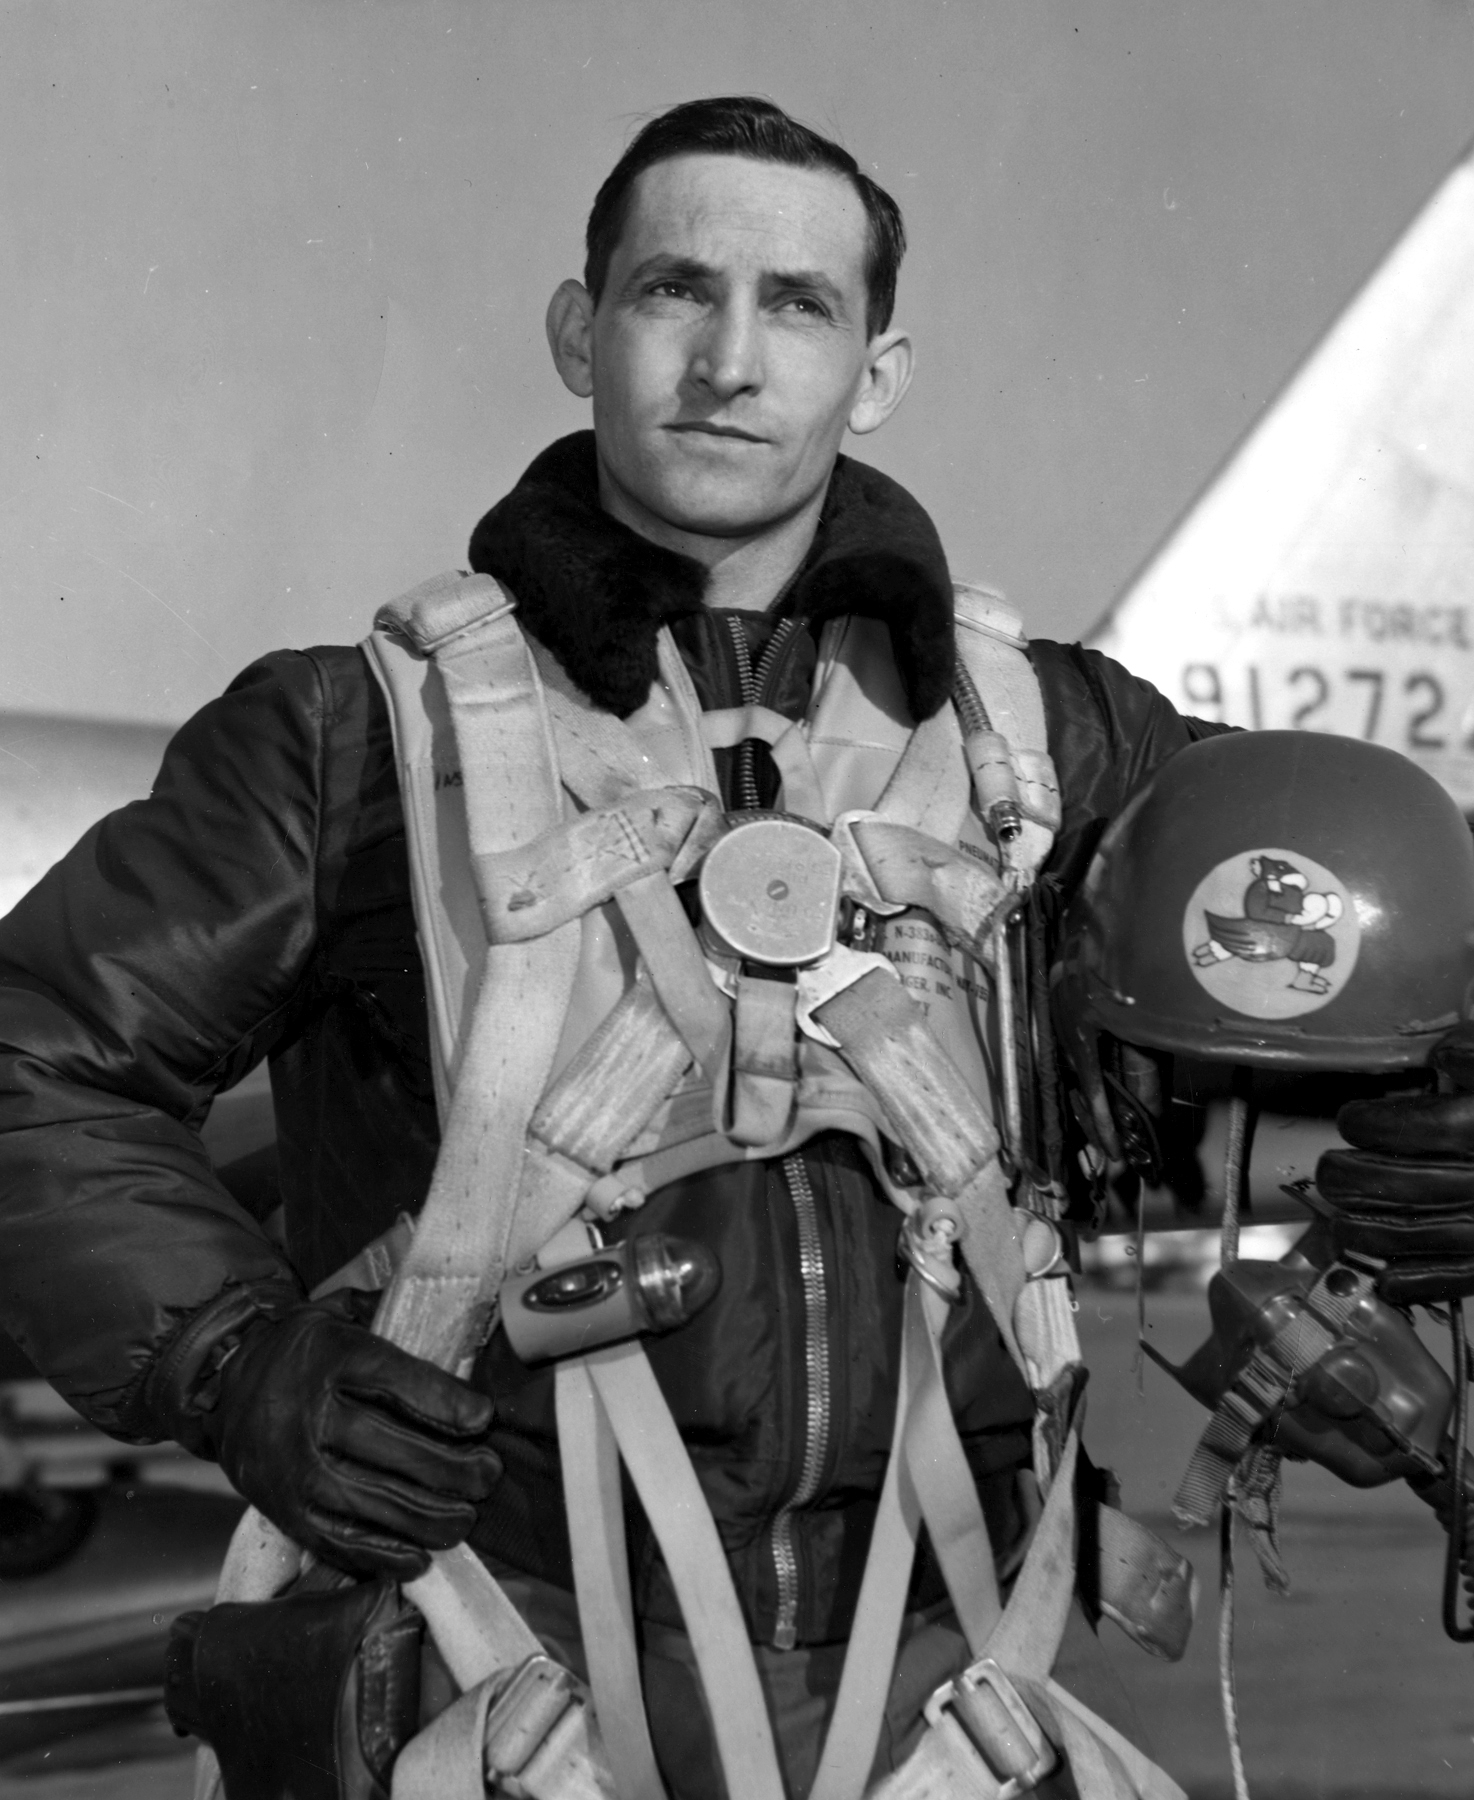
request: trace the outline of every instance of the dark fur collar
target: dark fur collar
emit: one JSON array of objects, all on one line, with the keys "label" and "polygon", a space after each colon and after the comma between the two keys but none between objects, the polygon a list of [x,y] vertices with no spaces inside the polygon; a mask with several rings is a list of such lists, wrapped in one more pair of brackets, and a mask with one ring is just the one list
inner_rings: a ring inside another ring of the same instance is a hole
[{"label": "dark fur collar", "polygon": [[[644,703],[657,671],[655,640],[660,626],[702,608],[706,572],[698,562],[642,538],[599,508],[593,433],[581,432],[555,442],[532,463],[514,489],[484,516],[473,533],[469,553],[472,570],[493,575],[513,590],[524,622],[596,704],[625,717]],[[951,689],[954,653],[951,587],[943,550],[929,517],[904,489],[874,468],[839,458],[814,544],[786,599],[785,608],[817,623],[845,613],[880,619],[889,626],[897,665],[915,718],[926,718],[941,708]]]}]

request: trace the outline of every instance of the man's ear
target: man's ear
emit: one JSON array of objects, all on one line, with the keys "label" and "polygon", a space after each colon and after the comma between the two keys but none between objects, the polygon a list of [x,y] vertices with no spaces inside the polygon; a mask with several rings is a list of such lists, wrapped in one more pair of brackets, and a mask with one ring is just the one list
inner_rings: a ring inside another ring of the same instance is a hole
[{"label": "man's ear", "polygon": [[558,286],[549,304],[546,316],[546,331],[555,366],[565,386],[579,398],[590,398],[593,391],[592,327],[594,303],[587,289],[575,279],[567,279]]},{"label": "man's ear", "polygon": [[914,366],[911,340],[905,332],[897,330],[876,335],[868,347],[865,371],[848,422],[850,431],[863,435],[876,429],[886,421],[900,404],[910,385]]}]

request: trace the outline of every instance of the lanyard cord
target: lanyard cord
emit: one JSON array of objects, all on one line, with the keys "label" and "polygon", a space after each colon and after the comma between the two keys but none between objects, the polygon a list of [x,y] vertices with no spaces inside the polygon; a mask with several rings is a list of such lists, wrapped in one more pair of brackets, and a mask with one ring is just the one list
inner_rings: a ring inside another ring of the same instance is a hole
[{"label": "lanyard cord", "polygon": [[1235,1800],[1251,1800],[1242,1751],[1234,1671],[1234,1539],[1235,1515],[1231,1493],[1223,1501],[1220,1519],[1220,1603],[1218,1641],[1220,1699],[1231,1764]]}]

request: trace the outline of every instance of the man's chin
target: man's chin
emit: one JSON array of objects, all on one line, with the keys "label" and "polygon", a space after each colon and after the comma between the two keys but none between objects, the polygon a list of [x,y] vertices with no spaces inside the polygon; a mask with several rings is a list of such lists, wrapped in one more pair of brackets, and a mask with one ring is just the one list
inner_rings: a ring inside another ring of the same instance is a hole
[{"label": "man's chin", "polygon": [[605,508],[645,536],[675,545],[675,539],[705,539],[718,542],[749,541],[782,529],[806,506],[802,483],[787,484],[753,478],[743,479],[741,471],[729,465],[723,468],[664,467],[639,471],[642,478],[620,482],[607,467],[602,471],[601,494]]},{"label": "man's chin", "polygon": [[767,493],[733,492],[733,482],[683,484],[650,497],[645,509],[668,529],[697,537],[740,540],[758,538],[785,525],[803,505],[794,505],[788,497]]}]

